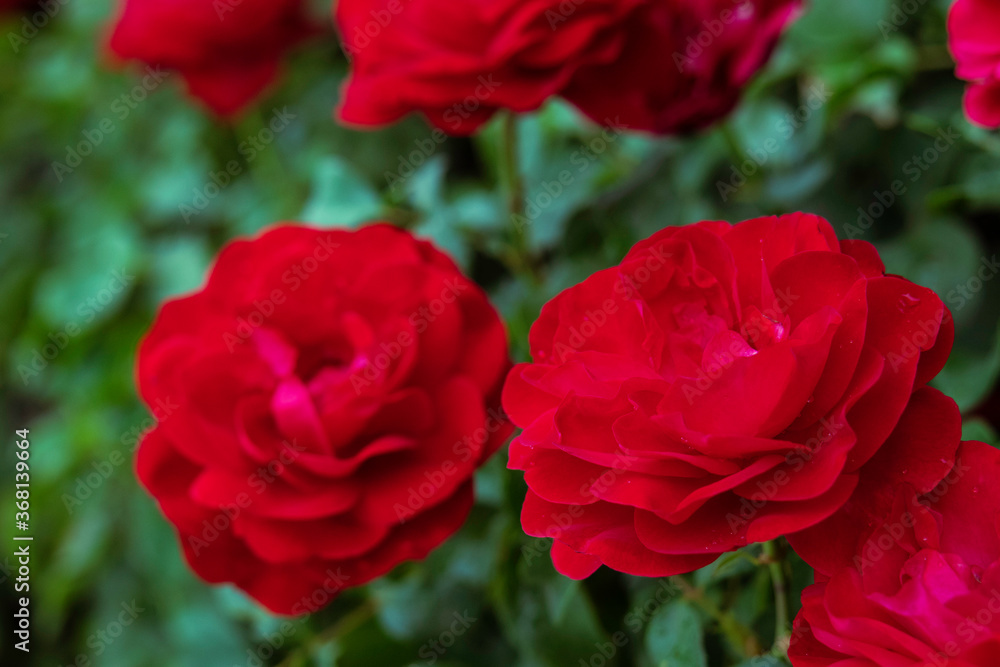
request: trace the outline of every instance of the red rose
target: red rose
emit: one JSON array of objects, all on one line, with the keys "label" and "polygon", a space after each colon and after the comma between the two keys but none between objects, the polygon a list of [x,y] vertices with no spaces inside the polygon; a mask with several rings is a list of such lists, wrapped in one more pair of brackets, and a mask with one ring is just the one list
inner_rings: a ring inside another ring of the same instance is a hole
[{"label": "red rose", "polygon": [[1000,533],[997,521],[1000,504],[1000,452],[980,442],[964,442],[954,469],[930,493],[919,496],[909,487],[898,488],[881,516],[859,510],[854,514],[865,518],[853,558],[805,590],[788,656],[796,667],[846,666],[857,667],[995,667],[1000,659]]},{"label": "red rose", "polygon": [[979,125],[991,128],[1000,127],[1000,5],[994,0],[957,0],[951,9],[948,20],[949,46],[957,63],[956,76],[970,82],[965,97],[965,111],[970,120]]},{"label": "red rose", "polygon": [[253,240],[233,242],[222,251],[203,291],[165,304],[140,348],[137,362],[140,394],[160,422],[143,440],[138,453],[138,476],[177,530],[189,564],[205,581],[234,583],[274,612],[299,615],[323,605],[340,587],[364,584],[405,560],[422,558],[461,526],[473,502],[472,472],[509,436],[510,427],[498,411],[500,384],[509,364],[505,331],[486,295],[433,246],[387,224],[350,231],[280,226]]},{"label": "red rose", "polygon": [[390,123],[413,111],[422,111],[435,126],[454,134],[470,134],[500,108],[523,112],[537,109],[549,96],[562,95],[598,123],[666,134],[705,126],[732,110],[746,81],[765,63],[782,30],[800,7],[800,0],[608,0],[481,3],[468,0],[417,3],[410,0],[340,0],[335,13],[346,51],[353,62],[340,113],[344,121],[369,126]]},{"label": "red rose", "polygon": [[[315,30],[306,16],[306,3],[302,0],[222,0],[215,2],[200,0],[125,0],[110,40],[110,50],[120,58],[139,60],[153,67],[177,71],[185,81],[191,95],[199,99],[218,115],[227,116],[238,113],[263,92],[279,75],[281,61],[288,50]],[[157,70],[154,77],[146,82],[147,87],[158,85],[164,74]]]},{"label": "red rose", "polygon": [[828,221],[800,213],[739,223],[709,222],[663,230],[634,246],[619,266],[600,271],[546,303],[529,336],[533,362],[516,366],[506,380],[503,398],[506,413],[525,431],[511,444],[509,468],[524,470],[529,489],[522,512],[522,524],[528,535],[554,537],[552,556],[557,569],[572,577],[585,577],[602,564],[634,575],[661,576],[689,571],[712,562],[720,553],[806,528],[827,517],[845,503],[859,482],[859,471],[882,447],[914,392],[940,371],[954,339],[950,315],[936,294],[899,277],[886,275],[876,250],[864,241],[838,241]]}]

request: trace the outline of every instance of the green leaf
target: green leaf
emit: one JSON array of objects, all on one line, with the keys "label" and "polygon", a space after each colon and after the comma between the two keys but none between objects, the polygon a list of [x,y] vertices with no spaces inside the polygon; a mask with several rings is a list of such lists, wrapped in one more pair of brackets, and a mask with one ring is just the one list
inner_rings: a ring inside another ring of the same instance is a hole
[{"label": "green leaf", "polygon": [[992,348],[985,354],[962,349],[954,350],[945,367],[934,381],[935,386],[955,400],[963,412],[975,408],[989,393],[1000,375],[1000,329],[998,329]]},{"label": "green leaf", "polygon": [[977,417],[967,420],[963,423],[962,436],[962,440],[976,440],[990,444],[994,446],[1000,445],[1000,437],[990,423],[984,419]]},{"label": "green leaf", "polygon": [[357,173],[350,164],[337,157],[329,157],[319,163],[314,176],[311,195],[301,215],[302,221],[321,225],[338,226],[355,226],[378,218],[382,210],[382,203],[380,197],[364,177]]},{"label": "green leaf", "polygon": [[645,644],[646,653],[655,667],[707,667],[707,656],[705,651],[703,631],[699,614],[691,605],[683,601],[678,601],[664,606],[656,612],[650,621],[646,631]]}]

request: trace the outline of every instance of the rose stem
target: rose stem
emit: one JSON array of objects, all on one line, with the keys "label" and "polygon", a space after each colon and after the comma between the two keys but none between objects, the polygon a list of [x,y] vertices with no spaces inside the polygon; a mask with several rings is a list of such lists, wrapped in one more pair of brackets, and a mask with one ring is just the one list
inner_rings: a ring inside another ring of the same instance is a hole
[{"label": "rose stem", "polygon": [[764,542],[763,547],[765,557],[764,561],[768,566],[773,585],[775,601],[775,630],[774,651],[781,655],[787,655],[788,644],[790,639],[789,622],[788,589],[784,569],[784,563],[776,540]]},{"label": "rose stem", "polygon": [[513,272],[526,274],[537,285],[542,283],[528,249],[525,216],[525,189],[519,166],[520,162],[518,146],[517,115],[511,111],[504,114],[501,136],[502,147],[500,160],[502,177],[508,193],[508,211],[513,233],[513,246],[507,262]]}]

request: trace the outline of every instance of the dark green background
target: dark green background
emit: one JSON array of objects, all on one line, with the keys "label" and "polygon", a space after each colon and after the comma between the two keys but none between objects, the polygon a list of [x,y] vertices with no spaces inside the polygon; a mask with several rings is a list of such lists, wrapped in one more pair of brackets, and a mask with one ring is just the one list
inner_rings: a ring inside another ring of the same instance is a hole
[{"label": "dark green background", "polygon": [[[287,626],[232,589],[204,586],[186,569],[169,526],[133,479],[134,438],[151,423],[135,395],[132,364],[136,344],[163,298],[198,287],[215,252],[228,240],[285,219],[332,226],[386,218],[435,240],[489,291],[508,322],[514,356],[525,359],[528,328],[546,299],[596,270],[618,262],[632,243],[667,225],[803,210],[827,216],[841,236],[859,235],[877,244],[890,270],[938,291],[954,311],[958,329],[956,352],[937,384],[961,403],[970,436],[995,442],[1000,398],[989,399],[999,367],[997,275],[967,299],[958,293],[1000,246],[1000,136],[970,126],[961,114],[962,83],[954,79],[946,46],[944,1],[814,0],[731,119],[697,136],[668,140],[625,134],[597,153],[585,148],[601,133],[560,102],[519,120],[521,167],[532,203],[564,169],[574,170],[573,182],[527,226],[528,249],[540,283],[516,266],[499,163],[500,119],[472,139],[449,138],[413,174],[392,189],[385,178],[433,135],[418,118],[380,132],[360,133],[336,126],[331,115],[347,65],[332,37],[296,51],[284,83],[234,125],[214,121],[184,97],[174,75],[147,96],[134,88],[142,77],[106,68],[98,46],[112,9],[107,0],[71,0],[16,53],[8,38],[23,28],[17,17],[0,20],[0,447],[0,515],[5,539],[13,530],[13,430],[31,428],[34,633],[30,661],[12,651],[9,631],[0,642],[3,664],[69,665],[82,654],[95,665],[205,667],[254,664],[247,651],[268,654],[269,636],[282,642],[266,665],[423,665],[457,614],[476,618],[436,665],[602,665],[601,648],[623,631],[607,665],[737,665],[743,658],[726,638],[728,618],[750,627],[766,649],[775,633],[768,571],[738,556],[686,578],[689,592],[643,607],[662,583],[602,571],[583,584],[555,575],[542,542],[524,537],[516,520],[524,487],[499,454],[479,473],[479,505],[461,533],[424,563],[404,565],[382,581],[345,595],[323,612]],[[211,178],[234,159],[241,173],[196,215],[182,215]],[[294,117],[267,147],[250,155],[238,147],[284,109]],[[898,179],[906,192],[865,229],[859,225],[859,207],[868,208]],[[102,139],[70,174],[53,168],[87,137]],[[144,610],[112,643],[100,637],[132,601]],[[925,171],[912,160],[931,146],[940,130],[955,138]],[[66,332],[65,347],[40,369],[34,354]],[[116,271],[124,273],[126,288],[105,303],[97,301]],[[7,629],[14,600],[9,579],[0,598]],[[733,171],[753,172],[737,190],[721,196],[719,183],[737,183]],[[810,582],[808,567],[791,563],[796,590]],[[9,565],[13,547],[1,546],[0,562]],[[145,98],[129,109],[120,97]]]}]

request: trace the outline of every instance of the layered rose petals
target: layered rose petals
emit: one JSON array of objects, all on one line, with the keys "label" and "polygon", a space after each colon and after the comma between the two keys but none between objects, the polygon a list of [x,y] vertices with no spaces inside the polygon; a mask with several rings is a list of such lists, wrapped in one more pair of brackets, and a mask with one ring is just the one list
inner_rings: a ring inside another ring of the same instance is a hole
[{"label": "layered rose petals", "polygon": [[345,586],[361,585],[405,560],[422,558],[461,525],[472,505],[472,473],[509,435],[511,428],[498,410],[500,385],[509,365],[504,327],[483,293],[434,247],[386,224],[351,232],[282,225],[251,241],[237,241],[224,248],[203,291],[165,305],[140,348],[137,379],[146,404],[171,407],[139,447],[138,476],[176,528],[191,568],[209,582],[233,582],[276,613],[297,614],[315,610]]},{"label": "layered rose petals", "polygon": [[514,367],[502,394],[506,411],[523,432],[510,446],[509,468],[523,470],[529,489],[521,517],[527,534],[555,538],[554,565],[569,576],[584,577],[602,564],[631,574],[657,576],[686,572],[707,564],[726,551],[809,528],[835,514],[866,481],[866,469],[885,474],[886,459],[902,451],[905,434],[890,437],[913,398],[915,412],[947,426],[952,449],[913,454],[907,462],[916,485],[931,488],[951,467],[958,441],[958,415],[953,403],[924,385],[942,368],[953,338],[951,316],[934,292],[885,273],[875,249],[865,242],[839,242],[829,223],[815,215],[795,214],[730,224],[717,221],[666,229],[637,244],[619,265],[595,274],[546,303],[530,334],[533,362]]},{"label": "layered rose petals", "polygon": [[160,0],[123,0],[120,14],[112,30],[109,49],[120,59],[141,61],[152,68],[144,83],[148,88],[157,86],[171,71],[175,71],[184,79],[191,94],[220,116],[230,116],[238,113],[254,101],[279,75],[282,61],[291,48],[316,30],[307,16],[305,0],[241,0],[237,2],[206,2],[199,0],[164,2]]},{"label": "layered rose petals", "polygon": [[[935,488],[924,494],[907,484],[898,484],[898,476],[880,486],[886,500],[879,510],[869,504],[845,517],[841,524],[863,539],[850,541],[853,548],[841,554],[840,563],[825,559],[829,572],[803,593],[803,607],[796,620],[789,656],[795,667],[849,666],[854,667],[921,667],[939,665],[962,667],[993,667],[1000,658],[1000,535],[997,510],[1000,504],[996,481],[1000,476],[1000,451],[979,442],[964,442],[954,467]],[[951,444],[942,442],[935,449],[947,449]],[[923,432],[925,442],[933,437]]]},{"label": "layered rose petals", "polygon": [[951,8],[948,20],[949,45],[957,64],[956,74],[959,78],[969,82],[964,101],[966,114],[973,123],[989,128],[1000,128],[1000,5],[993,0],[957,0]]},{"label": "layered rose petals", "polygon": [[407,0],[342,0],[335,11],[344,47],[353,65],[339,114],[344,121],[370,127],[390,123],[415,110],[424,114],[434,125],[452,134],[469,134],[502,108],[524,113],[538,108],[548,97],[562,95],[599,124],[665,133],[687,131],[710,123],[731,111],[749,77],[766,62],[777,40],[800,6],[799,0],[749,0],[738,5],[729,0],[608,0],[481,3],[471,1],[414,3]]}]

